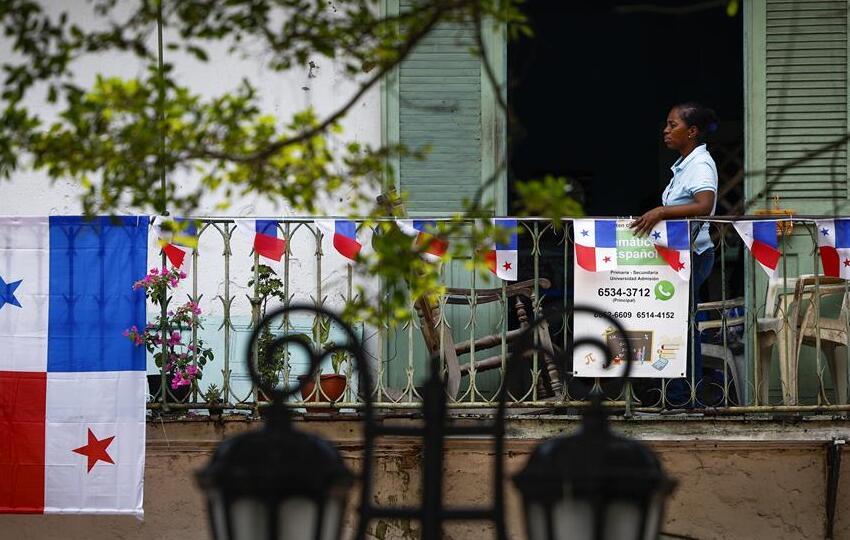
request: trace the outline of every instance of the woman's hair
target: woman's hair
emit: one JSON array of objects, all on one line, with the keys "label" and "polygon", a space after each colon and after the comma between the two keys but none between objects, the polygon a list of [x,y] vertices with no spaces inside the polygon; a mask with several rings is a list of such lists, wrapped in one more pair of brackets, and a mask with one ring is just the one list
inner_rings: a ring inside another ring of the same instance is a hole
[{"label": "woman's hair", "polygon": [[695,102],[685,102],[674,106],[679,112],[682,118],[688,127],[693,126],[697,126],[699,133],[698,137],[700,141],[704,141],[708,135],[712,134],[717,131],[718,125],[718,120],[716,114],[713,110]]}]

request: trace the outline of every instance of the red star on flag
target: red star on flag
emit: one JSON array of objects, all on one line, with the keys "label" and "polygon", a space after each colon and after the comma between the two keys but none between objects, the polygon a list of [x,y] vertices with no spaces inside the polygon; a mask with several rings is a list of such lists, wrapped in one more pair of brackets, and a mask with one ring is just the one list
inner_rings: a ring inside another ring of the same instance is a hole
[{"label": "red star on flag", "polygon": [[850,259],[845,259],[843,262],[844,266],[850,266]]},{"label": "red star on flag", "polygon": [[510,270],[512,267],[512,265],[508,262],[507,261],[503,264],[503,268],[506,270]]},{"label": "red star on flag", "polygon": [[678,270],[683,270],[685,268],[685,264],[680,262],[678,265],[677,271]]},{"label": "red star on flag", "polygon": [[88,428],[88,445],[74,449],[73,452],[86,456],[88,460],[88,471],[89,473],[98,461],[103,461],[107,463],[114,464],[114,462],[106,450],[115,437],[113,436],[100,440],[94,435],[90,428]]},{"label": "red star on flag", "polygon": [[603,261],[607,263],[611,261],[611,258],[607,256],[606,255],[603,259]]}]

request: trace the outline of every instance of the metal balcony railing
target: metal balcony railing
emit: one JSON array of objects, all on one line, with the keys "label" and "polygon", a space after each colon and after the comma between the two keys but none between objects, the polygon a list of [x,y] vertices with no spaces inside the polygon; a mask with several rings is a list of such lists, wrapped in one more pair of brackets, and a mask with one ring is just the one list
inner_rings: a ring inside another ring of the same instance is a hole
[{"label": "metal balcony railing", "polygon": [[[687,401],[672,401],[668,394],[674,379],[637,379],[623,387],[607,379],[574,378],[570,361],[558,366],[544,351],[570,350],[573,330],[569,316],[548,323],[537,337],[537,350],[529,356],[525,378],[506,382],[502,378],[514,335],[548,306],[569,310],[574,301],[572,222],[559,229],[543,219],[519,219],[519,280],[511,284],[469,268],[470,257],[455,257],[442,264],[441,275],[447,289],[432,305],[410,300],[411,311],[419,316],[405,322],[386,321],[379,328],[355,323],[374,370],[375,387],[359,389],[352,362],[338,358],[344,382],[336,390],[312,380],[302,398],[294,399],[290,405],[310,412],[336,410],[357,412],[364,392],[371,392],[378,409],[417,409],[420,405],[419,387],[427,377],[429,353],[439,354],[444,369],[450,408],[483,411],[494,406],[499,385],[507,384],[509,408],[581,408],[591,392],[602,392],[612,405],[630,412],[689,408],[709,414],[738,413],[847,411],[848,324],[850,304],[847,281],[822,275],[814,219],[800,218],[781,222],[779,278],[768,279],[743,245],[732,224],[733,218],[708,219],[716,251],[714,268],[702,291],[690,291],[700,302],[690,304]],[[188,265],[188,278],[172,293],[199,303],[204,325],[192,332],[192,344],[204,340],[215,354],[195,384],[174,389],[149,357],[150,409],[156,412],[216,409],[253,414],[263,407],[263,396],[252,386],[244,364],[248,339],[264,305],[256,264],[267,264],[280,282],[265,307],[298,302],[339,310],[363,286],[377,303],[387,292],[381,283],[362,275],[334,250],[311,218],[279,218],[279,233],[288,243],[281,263],[263,262],[252,250],[249,242],[235,234],[232,219],[199,219],[199,245]],[[283,320],[271,330],[274,335],[301,334],[307,339],[331,342],[340,337],[333,327],[317,337],[315,320]],[[282,386],[293,387],[308,367],[296,347],[287,349],[274,373]],[[221,403],[209,403],[207,390],[213,383],[222,390]],[[377,229],[358,222],[364,245]],[[695,348],[702,352],[703,373],[693,373]],[[321,373],[330,374],[332,363],[329,358]],[[155,317],[158,308],[150,305],[148,314]]]}]

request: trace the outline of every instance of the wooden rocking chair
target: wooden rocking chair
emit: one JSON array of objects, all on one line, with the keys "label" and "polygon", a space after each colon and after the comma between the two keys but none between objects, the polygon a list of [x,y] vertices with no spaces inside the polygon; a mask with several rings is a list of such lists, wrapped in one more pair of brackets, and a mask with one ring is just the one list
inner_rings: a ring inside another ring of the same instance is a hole
[{"label": "wooden rocking chair", "polygon": [[[446,388],[449,396],[457,398],[460,387],[461,378],[472,371],[479,372],[501,368],[502,356],[498,354],[461,365],[457,357],[470,352],[474,348],[475,352],[502,346],[502,334],[489,335],[474,340],[455,343],[450,329],[441,316],[439,305],[425,297],[421,297],[413,303],[420,320],[420,327],[429,355],[444,359],[446,370]],[[555,352],[547,322],[543,321],[536,328],[538,347],[543,351],[538,357],[545,369],[541,369],[537,381],[538,397],[542,398],[558,396],[563,388],[560,373],[554,361]],[[522,297],[528,298],[535,306],[534,282],[529,280],[505,286],[505,295],[508,305],[512,305],[521,327],[506,332],[505,339],[508,346],[528,327],[529,321]],[[378,202],[386,208],[389,214],[395,217],[405,217],[406,213],[402,201],[393,190],[378,197]],[[474,290],[465,288],[447,288],[446,305],[469,305]],[[503,288],[474,289],[476,305],[501,301]],[[544,290],[552,286],[548,279],[540,278],[539,289]],[[533,358],[533,350],[524,357]]]}]

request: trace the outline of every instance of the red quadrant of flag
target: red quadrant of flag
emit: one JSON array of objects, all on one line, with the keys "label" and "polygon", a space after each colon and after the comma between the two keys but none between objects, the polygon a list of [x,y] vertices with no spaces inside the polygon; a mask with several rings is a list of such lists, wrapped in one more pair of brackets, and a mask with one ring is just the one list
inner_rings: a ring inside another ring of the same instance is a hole
[{"label": "red quadrant of flag", "polygon": [[22,372],[0,371],[0,480],[0,513],[42,513],[44,509],[45,477],[45,431],[47,374],[43,372]]}]

